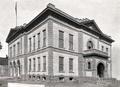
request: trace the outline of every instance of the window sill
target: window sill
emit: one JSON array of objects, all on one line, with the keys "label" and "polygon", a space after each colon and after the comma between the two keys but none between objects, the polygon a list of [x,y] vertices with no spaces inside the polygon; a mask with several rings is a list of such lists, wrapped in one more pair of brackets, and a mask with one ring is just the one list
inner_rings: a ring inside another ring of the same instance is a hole
[{"label": "window sill", "polygon": [[40,70],[36,72],[42,72]]},{"label": "window sill", "polygon": [[74,52],[76,50],[72,49],[70,49],[68,50]]},{"label": "window sill", "polygon": [[31,51],[33,52],[37,51],[35,50],[35,49]]},{"label": "window sill", "polygon": [[42,48],[46,48],[48,46],[42,46]]},{"label": "window sill", "polygon": [[37,71],[33,71],[31,72],[35,72]]},{"label": "window sill", "polygon": [[93,71],[93,69],[86,69],[86,71]]},{"label": "window sill", "polygon": [[65,71],[59,71],[59,73],[65,73]]},{"label": "window sill", "polygon": [[73,71],[69,71],[69,73],[75,73]]},{"label": "window sill", "polygon": [[38,50],[42,49],[40,48],[40,47],[36,49]]},{"label": "window sill", "polygon": [[44,69],[42,72],[46,72]]},{"label": "window sill", "polygon": [[64,46],[63,48],[61,48],[59,47],[60,50],[65,50]]}]

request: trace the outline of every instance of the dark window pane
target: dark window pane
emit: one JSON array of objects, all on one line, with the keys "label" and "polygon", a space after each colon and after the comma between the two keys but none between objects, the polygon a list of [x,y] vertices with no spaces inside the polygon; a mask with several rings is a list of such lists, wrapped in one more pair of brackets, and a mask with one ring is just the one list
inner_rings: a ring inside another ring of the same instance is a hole
[{"label": "dark window pane", "polygon": [[63,72],[64,68],[64,57],[59,57],[59,72]]},{"label": "dark window pane", "polygon": [[62,48],[64,47],[64,32],[63,31],[59,31],[59,47]]},{"label": "dark window pane", "polygon": [[43,56],[43,71],[46,71],[46,56]]},{"label": "dark window pane", "polygon": [[73,72],[73,59],[71,57],[69,60],[69,71],[72,72]]},{"label": "dark window pane", "polygon": [[46,30],[43,30],[43,47],[46,47]]}]

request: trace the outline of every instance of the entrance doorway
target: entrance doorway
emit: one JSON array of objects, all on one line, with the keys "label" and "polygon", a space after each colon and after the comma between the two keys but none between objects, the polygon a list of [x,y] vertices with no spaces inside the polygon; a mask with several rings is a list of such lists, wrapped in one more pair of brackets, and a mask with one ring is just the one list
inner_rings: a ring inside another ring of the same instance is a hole
[{"label": "entrance doorway", "polygon": [[97,75],[101,78],[105,77],[104,76],[104,73],[105,67],[103,63],[99,63],[97,67]]}]

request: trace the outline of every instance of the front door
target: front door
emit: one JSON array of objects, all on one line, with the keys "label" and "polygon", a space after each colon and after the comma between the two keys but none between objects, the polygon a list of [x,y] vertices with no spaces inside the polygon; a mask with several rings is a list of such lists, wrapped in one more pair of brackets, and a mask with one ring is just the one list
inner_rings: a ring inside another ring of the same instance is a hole
[{"label": "front door", "polygon": [[104,76],[104,72],[105,68],[103,63],[99,63],[97,67],[97,75],[101,78],[105,77]]}]

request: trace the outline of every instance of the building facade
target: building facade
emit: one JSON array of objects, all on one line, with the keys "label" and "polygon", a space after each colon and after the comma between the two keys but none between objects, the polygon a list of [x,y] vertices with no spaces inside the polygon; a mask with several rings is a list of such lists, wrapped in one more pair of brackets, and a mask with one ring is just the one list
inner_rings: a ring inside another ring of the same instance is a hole
[{"label": "building facade", "polygon": [[68,79],[72,79],[75,77],[82,77],[87,76],[85,77],[106,78],[111,78],[111,48],[113,40],[102,32],[97,25],[94,20],[85,19],[81,19],[75,18],[65,13],[58,9],[53,5],[52,4],[48,4],[46,8],[36,17],[30,22],[26,25],[22,26],[18,26],[14,28],[11,29],[7,38],[6,41],[8,43],[9,65],[9,74],[11,77],[28,78],[41,78],[41,76],[43,80],[46,80],[48,76],[49,77],[55,77],[59,79],[59,80],[63,80],[66,77],[71,77]]},{"label": "building facade", "polygon": [[8,75],[8,58],[6,57],[7,58],[3,57],[0,57],[0,77],[7,77]]}]

